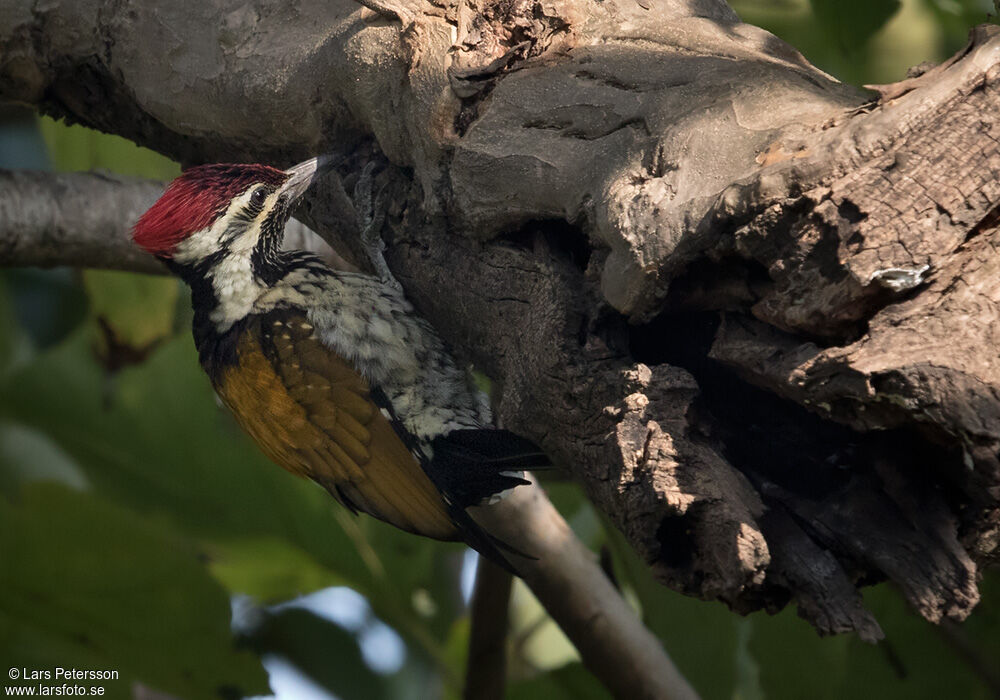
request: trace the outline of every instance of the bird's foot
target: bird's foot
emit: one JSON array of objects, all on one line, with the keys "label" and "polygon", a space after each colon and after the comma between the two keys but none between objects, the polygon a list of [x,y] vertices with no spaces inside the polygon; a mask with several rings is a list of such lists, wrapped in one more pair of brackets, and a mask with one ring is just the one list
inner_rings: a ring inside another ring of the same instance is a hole
[{"label": "bird's foot", "polygon": [[385,187],[376,189],[374,179],[376,164],[370,161],[363,169],[354,189],[354,205],[356,210],[361,244],[376,274],[383,283],[392,285],[398,289],[402,287],[386,264],[384,256],[385,244],[381,237],[381,233],[386,217],[387,191]]}]

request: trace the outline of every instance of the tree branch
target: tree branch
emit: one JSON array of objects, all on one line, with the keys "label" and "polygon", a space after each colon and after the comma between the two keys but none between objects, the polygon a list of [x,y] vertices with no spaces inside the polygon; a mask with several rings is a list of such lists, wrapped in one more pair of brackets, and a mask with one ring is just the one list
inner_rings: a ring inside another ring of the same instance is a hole
[{"label": "tree branch", "polygon": [[[791,598],[822,633],[856,630],[869,639],[881,633],[855,588],[856,581],[893,579],[928,620],[966,616],[977,601],[976,571],[1000,553],[1000,362],[993,351],[1000,304],[997,263],[1000,154],[1000,38],[983,28],[958,58],[921,80],[881,90],[882,102],[831,79],[774,36],[740,23],[724,2],[663,0],[653,14],[632,0],[417,5],[408,28],[360,12],[350,0],[324,2],[307,15],[289,3],[272,3],[265,23],[250,8],[222,16],[211,6],[148,2],[127,14],[106,11],[106,0],[46,4],[14,0],[1,28],[0,96],[127,136],[185,162],[252,160],[284,164],[327,150],[352,153],[339,169],[347,192],[366,162],[376,161],[391,195],[385,231],[389,265],[420,309],[452,344],[503,385],[500,418],[570,469],[664,583],[693,595],[724,600],[737,611],[779,607]],[[333,241],[338,222],[319,213],[315,225]]]},{"label": "tree branch", "polygon": [[159,273],[166,272],[161,264],[133,244],[130,236],[131,226],[163,191],[162,183],[103,174],[55,174],[40,172],[0,170],[0,265],[49,267],[61,265],[118,269]]},{"label": "tree branch", "polygon": [[616,697],[640,700],[695,700],[698,696],[669,659],[658,639],[649,632],[601,570],[594,554],[579,541],[539,486],[517,488],[497,505],[473,509],[476,519],[496,536],[524,548],[531,559],[510,555],[525,582],[578,650],[584,664]]},{"label": "tree branch", "polygon": [[501,700],[505,697],[506,675],[506,644],[509,621],[509,603],[513,580],[511,574],[484,558],[480,557],[470,611],[471,625],[465,685],[463,696],[466,700]]}]

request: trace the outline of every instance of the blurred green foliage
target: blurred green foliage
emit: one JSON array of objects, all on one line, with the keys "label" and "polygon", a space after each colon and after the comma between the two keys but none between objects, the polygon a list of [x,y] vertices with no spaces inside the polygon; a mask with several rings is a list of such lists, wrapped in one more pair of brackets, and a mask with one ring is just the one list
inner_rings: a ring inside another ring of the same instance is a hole
[{"label": "blurred green foliage", "polygon": [[127,697],[132,683],[140,681],[185,698],[239,697],[266,689],[265,673],[251,653],[234,651],[228,627],[230,608],[226,592],[212,579],[189,544],[162,522],[110,504],[94,494],[84,493],[53,483],[36,482],[20,490],[15,501],[0,500],[0,558],[5,563],[0,575],[0,616],[2,658],[8,665],[31,669],[59,667],[118,670],[122,678],[110,688],[112,696]]},{"label": "blurred green foliage", "polygon": [[[367,518],[352,518],[320,489],[269,464],[220,408],[199,368],[190,335],[186,292],[172,279],[92,271],[7,271],[0,273],[0,657],[10,666],[118,669],[121,680],[101,683],[111,698],[132,698],[134,682],[185,698],[233,697],[266,692],[266,680],[256,655],[285,657],[316,683],[345,699],[459,697],[469,628],[458,585],[462,549],[413,537]],[[739,618],[720,605],[689,599],[662,588],[572,484],[551,483],[549,493],[581,538],[595,548],[607,548],[625,594],[705,699],[888,697],[892,698],[991,697],[1000,650],[1000,580],[991,573],[982,582],[984,600],[967,624],[938,628],[913,616],[893,589],[880,585],[865,596],[887,632],[887,643],[872,647],[849,637],[821,639],[791,611]],[[971,25],[987,20],[991,0],[736,0],[733,5],[745,20],[776,32],[823,69],[856,84],[892,81],[923,60],[939,61],[962,45]],[[608,697],[579,664],[575,652],[524,586],[518,583],[512,598],[509,698],[584,699]],[[397,673],[379,674],[365,662],[357,633],[305,609],[266,606],[330,586],[348,586],[363,595],[374,613],[402,636],[410,653]],[[37,124],[57,170],[106,168],[120,173],[167,179],[180,172],[176,163],[121,139],[43,119]],[[248,595],[253,602],[231,630],[231,599]]]},{"label": "blurred green foliage", "polygon": [[[939,698],[988,699],[997,695],[995,660],[1000,658],[1000,579],[995,571],[988,572],[981,584],[983,601],[964,625],[946,624],[944,628],[928,623],[911,612],[896,589],[885,584],[865,590],[865,602],[885,631],[887,639],[875,646],[848,635],[821,639],[795,612],[793,606],[772,617],[761,611],[741,619],[718,603],[705,603],[665,591],[630,551],[620,535],[609,529],[609,541],[621,579],[636,592],[646,624],[662,639],[668,652],[705,700],[731,698],[735,700],[774,699],[906,698]],[[980,671],[993,666],[993,677]]]},{"label": "blurred green foliage", "polygon": [[811,6],[815,19],[823,30],[823,35],[833,47],[846,54],[856,53],[866,45],[874,34],[884,26],[890,18],[901,9],[901,0],[811,0]]},{"label": "blurred green foliage", "polygon": [[38,118],[38,127],[46,145],[52,166],[56,171],[108,170],[120,174],[167,180],[180,175],[180,168],[177,163],[149,149],[141,147],[126,139],[115,135],[105,134],[77,125],[67,125],[44,116]]},{"label": "blurred green foliage", "polygon": [[802,52],[812,63],[843,81],[859,85],[891,82],[904,78],[908,68],[928,61],[939,62],[962,47],[972,26],[995,20],[992,0],[733,0],[729,2],[744,21],[768,29]]}]

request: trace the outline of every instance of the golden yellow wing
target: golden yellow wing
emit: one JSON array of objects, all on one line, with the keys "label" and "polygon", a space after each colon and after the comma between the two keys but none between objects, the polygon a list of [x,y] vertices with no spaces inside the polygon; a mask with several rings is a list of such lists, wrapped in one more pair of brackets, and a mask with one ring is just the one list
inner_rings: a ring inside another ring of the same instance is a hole
[{"label": "golden yellow wing", "polygon": [[462,539],[442,496],[371,398],[369,385],[350,364],[330,351],[314,336],[312,327],[301,314],[273,313],[250,322],[237,339],[236,364],[223,368],[215,377],[216,390],[241,425],[270,459],[293,473],[313,479],[349,508],[363,511],[407,531],[443,540]]}]

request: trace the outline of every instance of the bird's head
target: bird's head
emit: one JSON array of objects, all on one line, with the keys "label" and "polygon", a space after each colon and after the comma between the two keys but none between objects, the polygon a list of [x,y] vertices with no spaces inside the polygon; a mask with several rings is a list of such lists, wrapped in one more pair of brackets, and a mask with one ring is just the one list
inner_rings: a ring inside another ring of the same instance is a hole
[{"label": "bird's head", "polygon": [[251,312],[256,300],[284,275],[283,257],[280,251],[284,229],[294,202],[306,191],[318,169],[321,158],[314,158],[285,171],[262,165],[207,165],[191,168],[171,183],[159,200],[139,219],[132,232],[136,243],[163,261],[190,286],[197,319],[204,315],[220,333]]},{"label": "bird's head", "polygon": [[190,168],[172,182],[162,196],[138,221],[133,230],[133,238],[138,245],[164,261],[183,267],[192,267],[209,260],[216,260],[233,255],[250,255],[255,251],[276,250],[280,245],[282,234],[293,204],[307,189],[317,170],[319,159],[313,158],[285,171],[259,164],[213,164]]}]

